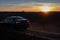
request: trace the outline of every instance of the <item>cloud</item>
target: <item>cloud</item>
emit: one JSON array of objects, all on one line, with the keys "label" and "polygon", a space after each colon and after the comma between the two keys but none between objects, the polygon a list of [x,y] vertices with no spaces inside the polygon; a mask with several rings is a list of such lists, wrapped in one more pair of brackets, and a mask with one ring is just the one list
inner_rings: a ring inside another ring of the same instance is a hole
[{"label": "cloud", "polygon": [[60,7],[60,3],[44,3],[32,2],[25,2],[27,3],[23,3],[13,4],[0,4],[0,8],[30,8],[34,6],[51,6],[56,7]]},{"label": "cloud", "polygon": [[14,4],[0,4],[0,7],[22,7],[23,8],[35,6],[41,6],[42,4],[41,3],[31,2],[26,2],[28,3],[24,3]]}]

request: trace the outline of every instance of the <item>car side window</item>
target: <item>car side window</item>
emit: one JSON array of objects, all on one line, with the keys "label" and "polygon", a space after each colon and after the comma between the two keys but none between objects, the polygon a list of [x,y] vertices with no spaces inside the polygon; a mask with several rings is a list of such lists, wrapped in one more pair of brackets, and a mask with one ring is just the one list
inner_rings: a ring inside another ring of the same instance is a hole
[{"label": "car side window", "polygon": [[9,22],[9,23],[13,21],[11,18],[8,18],[3,21],[8,22]]}]

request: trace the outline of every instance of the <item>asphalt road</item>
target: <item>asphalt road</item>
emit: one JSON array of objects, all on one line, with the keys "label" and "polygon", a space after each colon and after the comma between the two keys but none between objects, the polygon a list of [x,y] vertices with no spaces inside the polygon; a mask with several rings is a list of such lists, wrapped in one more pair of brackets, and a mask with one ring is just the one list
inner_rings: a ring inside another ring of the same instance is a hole
[{"label": "asphalt road", "polygon": [[[27,35],[31,36],[32,39],[35,39],[32,37],[39,38],[42,40],[42,39],[47,40],[60,40],[60,33],[55,33],[45,32],[41,32],[40,30],[40,32],[28,30],[26,30],[24,34]],[[24,33],[19,31],[18,31],[14,31],[18,33]],[[37,40],[38,40],[38,39],[37,38]]]},{"label": "asphalt road", "polygon": [[[19,39],[26,40],[60,40],[60,33],[58,32],[57,32],[53,31],[55,32],[47,31],[42,27],[38,24],[32,24],[32,26],[31,24],[29,28],[26,28],[28,29],[24,32],[18,31],[6,32],[1,32],[1,40],[5,39],[8,40],[14,40],[12,39],[17,40],[21,40]],[[44,32],[44,30],[45,30],[45,31]]]},{"label": "asphalt road", "polygon": [[47,32],[49,33],[45,32],[40,32],[28,30],[24,31],[26,32],[17,31],[9,32],[0,32],[1,34],[1,40],[5,39],[8,40],[22,40],[20,39],[25,40],[60,40],[60,34],[55,33],[51,33]]},{"label": "asphalt road", "polygon": [[2,39],[9,40],[48,40],[48,39],[40,37],[38,37],[30,35],[23,33],[20,32],[20,31],[17,31],[13,32],[2,32],[1,37],[1,39],[0,40],[4,40]]}]

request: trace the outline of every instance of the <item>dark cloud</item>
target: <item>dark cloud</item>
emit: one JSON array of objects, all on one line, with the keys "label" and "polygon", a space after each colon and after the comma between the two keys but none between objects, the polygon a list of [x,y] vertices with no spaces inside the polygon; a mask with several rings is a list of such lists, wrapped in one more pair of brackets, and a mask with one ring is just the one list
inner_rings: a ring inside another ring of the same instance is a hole
[{"label": "dark cloud", "polygon": [[20,3],[31,2],[38,2],[49,3],[60,3],[60,0],[0,0],[0,4],[15,4]]}]

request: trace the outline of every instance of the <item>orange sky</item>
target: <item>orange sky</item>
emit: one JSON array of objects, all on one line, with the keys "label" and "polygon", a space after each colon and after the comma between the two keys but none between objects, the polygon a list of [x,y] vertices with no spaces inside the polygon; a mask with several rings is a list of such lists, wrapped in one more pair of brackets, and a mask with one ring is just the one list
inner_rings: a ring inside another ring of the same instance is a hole
[{"label": "orange sky", "polygon": [[[0,8],[0,11],[23,11],[23,10],[28,12],[32,11],[33,12],[37,12],[41,10],[39,7],[33,7],[31,8]],[[58,7],[53,10],[54,11],[60,11],[60,7]]]},{"label": "orange sky", "polygon": [[40,7],[43,6],[48,6],[52,8],[53,7],[55,9],[51,11],[60,11],[60,3],[24,3],[22,4],[12,4],[0,5],[0,11],[23,11],[23,10],[27,12],[40,12],[41,11]]},{"label": "orange sky", "polygon": [[0,8],[0,11],[24,11],[22,10],[27,11],[38,11],[37,8],[33,9],[34,8]]}]

